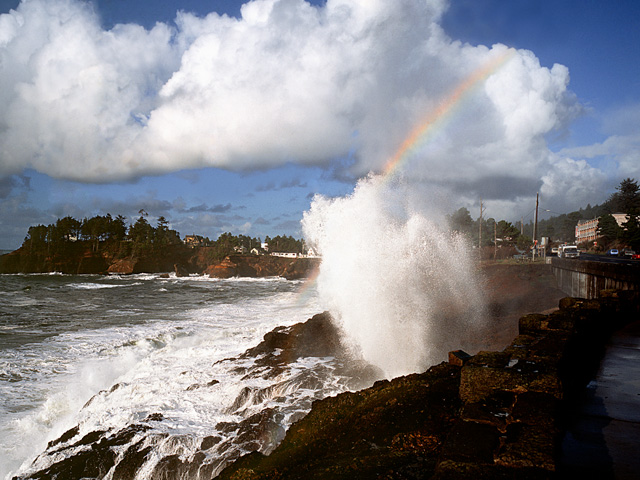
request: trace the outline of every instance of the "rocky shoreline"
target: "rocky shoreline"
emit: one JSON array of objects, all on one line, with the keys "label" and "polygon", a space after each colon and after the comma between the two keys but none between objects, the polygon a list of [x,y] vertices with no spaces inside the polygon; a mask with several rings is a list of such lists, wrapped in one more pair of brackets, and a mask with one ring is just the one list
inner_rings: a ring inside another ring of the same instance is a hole
[{"label": "rocky shoreline", "polygon": [[[571,424],[582,392],[597,370],[607,340],[614,331],[639,318],[640,300],[638,292],[605,291],[597,301],[563,297],[558,309],[548,314],[529,314],[519,318],[517,336],[503,350],[481,351],[472,356],[460,351],[450,352],[448,360],[421,373],[377,382],[368,388],[314,401],[309,412],[269,444],[278,421],[276,412],[268,410],[236,424],[217,426],[238,432],[239,445],[228,444],[215,435],[204,439],[199,451],[190,458],[167,457],[157,464],[150,478],[179,478],[210,479],[223,468],[217,479],[290,479],[389,478],[406,479],[551,479],[563,474],[560,453],[563,434]],[[50,445],[46,456],[77,449],[78,453],[26,478],[101,478],[113,468],[116,457],[120,457],[112,478],[133,478],[150,453],[154,439],[140,440],[118,455],[118,447],[149,429],[150,423],[162,421],[162,416],[151,416],[118,432],[94,432],[82,438],[72,429]],[[332,318],[325,312],[292,327],[279,327],[265,335],[263,342],[243,354],[259,371],[266,366],[276,372],[302,356],[337,356],[355,380],[367,383],[377,372],[347,360]],[[226,461],[216,466],[205,460],[224,452]],[[238,406],[247,398],[238,398]]]},{"label": "rocky shoreline", "polygon": [[290,428],[281,444],[268,456],[254,452],[238,460],[223,471],[218,478],[233,480],[282,479],[391,478],[414,479],[549,479],[561,474],[560,444],[582,392],[597,370],[607,340],[613,331],[638,318],[640,301],[637,292],[604,292],[599,300],[561,299],[558,310],[549,314],[533,314],[522,317],[518,322],[519,335],[503,351],[486,351],[470,356],[461,351],[451,352],[449,362],[434,366],[425,372],[376,383],[370,388],[353,393],[346,393],[315,402],[310,413]]}]

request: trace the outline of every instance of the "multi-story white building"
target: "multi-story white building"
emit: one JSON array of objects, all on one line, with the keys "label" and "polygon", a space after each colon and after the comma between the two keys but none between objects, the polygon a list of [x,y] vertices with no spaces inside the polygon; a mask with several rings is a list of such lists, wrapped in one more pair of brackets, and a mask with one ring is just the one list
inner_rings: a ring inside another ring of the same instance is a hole
[{"label": "multi-story white building", "polygon": [[[600,217],[589,220],[579,220],[575,228],[575,235],[576,243],[580,243],[590,241],[594,241],[598,239],[600,235],[598,235],[598,225]],[[624,229],[623,224],[627,222],[630,217],[626,214],[622,213],[616,213],[612,215],[620,227]]]},{"label": "multi-story white building", "polygon": [[576,243],[581,243],[589,241],[595,241],[599,237],[598,232],[598,227],[599,217],[594,219],[588,220],[579,220],[575,228],[575,237]]}]

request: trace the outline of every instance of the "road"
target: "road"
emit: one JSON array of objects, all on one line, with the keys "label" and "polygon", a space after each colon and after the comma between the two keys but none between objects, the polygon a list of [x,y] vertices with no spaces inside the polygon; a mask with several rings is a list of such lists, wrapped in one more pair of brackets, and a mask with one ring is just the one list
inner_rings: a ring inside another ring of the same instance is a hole
[{"label": "road", "polygon": [[640,260],[632,260],[628,258],[620,257],[616,257],[604,255],[597,255],[593,254],[581,253],[580,256],[580,260],[593,261],[611,263],[617,263],[635,265],[640,265]]}]

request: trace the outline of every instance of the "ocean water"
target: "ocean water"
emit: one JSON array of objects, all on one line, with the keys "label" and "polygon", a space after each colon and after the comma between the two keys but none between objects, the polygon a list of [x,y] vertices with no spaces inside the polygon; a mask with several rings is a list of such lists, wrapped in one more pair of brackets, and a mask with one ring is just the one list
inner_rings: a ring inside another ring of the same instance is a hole
[{"label": "ocean water", "polygon": [[147,274],[127,276],[77,276],[52,274],[48,275],[0,275],[0,479],[23,478],[87,447],[60,449],[46,445],[73,427],[77,429],[73,442],[92,432],[116,432],[131,425],[145,423],[145,430],[120,447],[119,453],[137,441],[153,451],[135,478],[144,479],[164,457],[175,455],[187,461],[202,447],[202,440],[215,438],[216,447],[206,449],[204,462],[215,473],[225,462],[247,451],[247,442],[233,439],[241,434],[239,428],[226,428],[263,411],[275,412],[270,432],[251,448],[267,452],[279,442],[289,424],[308,411],[313,400],[353,388],[351,381],[337,372],[334,358],[302,358],[283,371],[252,370],[253,360],[238,356],[260,342],[271,329],[304,321],[323,310],[313,286],[278,278],[221,280],[200,276],[181,278]]}]

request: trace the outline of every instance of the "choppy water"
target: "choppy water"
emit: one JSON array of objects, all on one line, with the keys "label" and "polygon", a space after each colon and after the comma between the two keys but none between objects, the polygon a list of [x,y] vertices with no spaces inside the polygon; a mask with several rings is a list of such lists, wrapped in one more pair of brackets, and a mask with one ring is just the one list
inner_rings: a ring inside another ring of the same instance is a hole
[{"label": "choppy water", "polygon": [[[0,478],[10,478],[47,467],[72,450],[54,456],[45,454],[47,443],[74,426],[78,428],[77,438],[95,431],[113,432],[153,417],[162,421],[147,421],[146,444],[158,452],[150,456],[146,472],[166,454],[188,459],[202,444],[203,439],[216,435],[216,442],[226,447],[208,449],[205,463],[218,464],[224,452],[235,451],[231,444],[238,429],[219,430],[221,425],[235,424],[269,407],[278,412],[278,427],[271,442],[260,446],[265,451],[281,438],[284,429],[309,408],[313,399],[347,390],[349,381],[333,374],[332,358],[303,358],[286,371],[268,374],[251,370],[242,360],[219,361],[235,357],[259,343],[263,335],[275,327],[301,322],[323,310],[313,289],[305,289],[304,301],[299,293],[304,283],[275,278],[217,280],[206,277],[162,278],[158,275],[109,276],[25,275],[0,275]],[[240,444],[233,455],[244,452]]]}]

